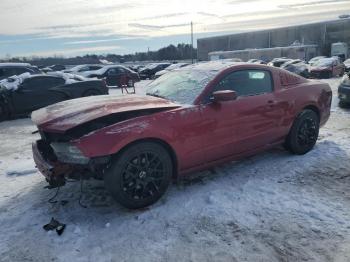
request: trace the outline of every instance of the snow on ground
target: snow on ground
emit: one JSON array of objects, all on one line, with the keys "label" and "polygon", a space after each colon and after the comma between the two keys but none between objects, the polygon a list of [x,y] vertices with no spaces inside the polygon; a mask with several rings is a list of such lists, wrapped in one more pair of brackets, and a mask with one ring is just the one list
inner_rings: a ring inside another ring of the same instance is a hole
[{"label": "snow on ground", "polygon": [[[343,110],[334,103],[330,120],[320,133],[320,138],[314,150],[303,156],[292,155],[280,149],[272,150],[236,163],[229,163],[196,175],[193,179],[171,186],[165,196],[156,204],[144,210],[129,211],[114,203],[100,181],[84,182],[82,202],[87,208],[79,206],[80,186],[78,182],[71,182],[60,190],[56,203],[51,204],[46,201],[56,192],[45,189],[46,183],[41,175],[35,171],[31,155],[31,142],[39,137],[31,133],[35,128],[27,118],[0,123],[0,133],[2,140],[0,155],[0,261],[269,261],[350,261],[350,110]],[[68,226],[60,237],[53,231],[46,232],[41,227],[50,221],[52,216]],[[339,79],[326,80],[333,85],[334,97]],[[138,92],[144,90],[142,82],[137,88]],[[69,201],[64,206],[62,200]]]}]

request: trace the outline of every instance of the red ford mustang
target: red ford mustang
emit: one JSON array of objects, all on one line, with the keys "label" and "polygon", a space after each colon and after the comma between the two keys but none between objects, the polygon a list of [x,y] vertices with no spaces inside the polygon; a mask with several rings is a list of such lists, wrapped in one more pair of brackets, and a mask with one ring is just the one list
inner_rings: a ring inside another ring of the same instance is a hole
[{"label": "red ford mustang", "polygon": [[318,137],[319,127],[325,124],[330,115],[332,93],[328,84],[306,79],[279,68],[255,64],[220,62],[209,62],[192,65],[166,74],[151,83],[147,95],[114,96],[110,95],[75,99],[63,102],[35,111],[32,115],[32,120],[38,127],[42,139],[33,144],[33,155],[38,168],[53,188],[64,185],[66,177],[81,178],[93,177],[99,179],[104,179],[106,186],[117,201],[128,208],[140,208],[154,203],[163,195],[172,179],[180,177],[190,172],[206,169],[216,164],[241,158],[275,146],[283,145],[294,154],[304,154],[313,148]]}]

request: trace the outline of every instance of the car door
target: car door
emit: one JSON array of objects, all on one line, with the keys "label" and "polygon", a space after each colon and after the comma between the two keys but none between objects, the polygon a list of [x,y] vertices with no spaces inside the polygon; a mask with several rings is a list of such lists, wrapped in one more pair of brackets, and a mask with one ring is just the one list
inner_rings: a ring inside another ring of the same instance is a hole
[{"label": "car door", "polygon": [[26,79],[13,94],[13,102],[16,113],[21,114],[32,112],[32,111],[55,103],[66,99],[66,95],[54,88],[60,86],[65,83],[64,79],[56,77],[48,76],[39,76]]},{"label": "car door", "polygon": [[280,138],[278,126],[283,116],[284,112],[281,108],[280,103],[275,96],[272,75],[269,70],[247,70],[241,70],[232,72],[222,78],[218,84],[211,92],[222,90],[234,90],[238,96],[236,100],[217,103],[210,102],[210,94],[207,99],[206,103],[202,108],[203,120],[207,123],[206,128],[209,130],[203,142],[203,152],[205,152],[208,161],[211,161],[255,150],[275,142]]},{"label": "car door", "polygon": [[106,73],[106,77],[107,85],[110,86],[118,86],[120,83],[120,81],[124,73],[122,69],[121,71],[121,68],[109,68]]}]

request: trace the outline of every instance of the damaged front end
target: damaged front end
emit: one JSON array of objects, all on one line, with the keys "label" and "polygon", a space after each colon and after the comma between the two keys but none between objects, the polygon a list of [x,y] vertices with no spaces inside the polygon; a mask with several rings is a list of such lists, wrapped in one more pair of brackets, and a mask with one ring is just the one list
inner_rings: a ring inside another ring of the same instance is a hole
[{"label": "damaged front end", "polygon": [[32,143],[32,149],[34,161],[39,171],[45,176],[50,188],[56,188],[65,185],[67,178],[76,180],[87,179],[93,177],[96,179],[101,179],[103,175],[103,169],[109,161],[109,157],[88,158],[83,155],[77,147],[69,143],[55,143],[57,142],[50,143],[42,139]]},{"label": "damaged front end", "polygon": [[[117,153],[104,148],[98,152],[95,148],[100,148],[101,144],[106,144],[117,143],[118,140],[110,141],[103,139],[93,139],[87,144],[90,146],[88,150],[86,144],[82,146],[81,139],[93,136],[99,130],[112,126],[117,126],[116,128],[119,132],[127,135],[130,129],[121,128],[124,124],[127,125],[128,121],[134,121],[162,111],[176,108],[180,106],[169,101],[162,99],[153,97],[132,95],[134,96],[122,97],[102,96],[93,99],[87,98],[82,98],[65,101],[33,112],[32,117],[33,122],[37,125],[41,138],[33,144],[33,157],[38,169],[46,178],[52,188],[64,185],[67,177],[75,179],[86,179],[88,178],[103,179],[104,170],[108,167],[112,154]],[[138,129],[136,124],[133,130]]]},{"label": "damaged front end", "polygon": [[62,186],[65,184],[65,177],[74,171],[75,168],[71,165],[59,162],[50,145],[43,140],[38,140],[32,144],[33,159],[38,169],[45,177],[51,188]]}]

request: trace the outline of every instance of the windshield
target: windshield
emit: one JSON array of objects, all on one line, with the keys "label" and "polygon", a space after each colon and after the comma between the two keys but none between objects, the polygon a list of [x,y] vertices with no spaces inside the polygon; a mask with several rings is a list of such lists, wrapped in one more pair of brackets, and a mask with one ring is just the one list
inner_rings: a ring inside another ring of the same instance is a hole
[{"label": "windshield", "polygon": [[147,95],[153,95],[151,96],[161,97],[169,100],[183,104],[192,104],[208,83],[214,78],[216,74],[214,72],[210,72],[197,70],[182,70],[170,72],[160,77],[152,82],[148,86]]},{"label": "windshield", "polygon": [[329,59],[329,58],[327,59],[321,59],[313,63],[314,66],[323,66],[321,67],[331,66],[334,61],[336,60],[332,59]]}]

